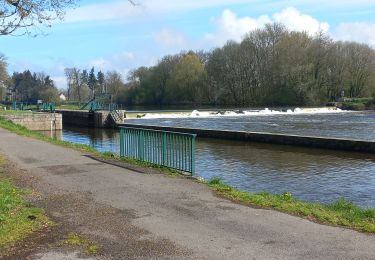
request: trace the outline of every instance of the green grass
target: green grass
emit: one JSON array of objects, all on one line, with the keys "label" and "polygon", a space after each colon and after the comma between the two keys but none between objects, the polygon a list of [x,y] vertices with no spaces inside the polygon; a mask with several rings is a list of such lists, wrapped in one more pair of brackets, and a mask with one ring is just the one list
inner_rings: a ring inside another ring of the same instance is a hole
[{"label": "green grass", "polygon": [[31,131],[26,128],[1,117],[2,112],[0,112],[0,127],[8,130],[19,135],[29,137],[35,138],[39,140],[46,141],[56,145],[62,146],[75,149],[79,151],[90,153],[98,157],[106,159],[112,159],[126,162],[127,163],[136,165],[141,167],[152,168],[157,169],[171,176],[175,176],[178,175],[178,172],[170,168],[158,165],[137,160],[133,159],[123,158],[110,152],[99,152],[94,148],[90,146],[81,144],[77,144],[52,138],[35,131]]},{"label": "green grass", "polygon": [[1,112],[0,110],[0,115],[13,115],[26,114],[30,114],[33,112],[29,111],[25,110],[26,111],[16,110],[2,110]]},{"label": "green grass", "polygon": [[44,214],[43,210],[38,208],[32,207],[28,202],[24,200],[24,196],[30,193],[30,191],[18,188],[8,179],[3,179],[2,173],[4,165],[4,160],[0,157],[0,252],[4,252],[18,242],[24,239],[30,235],[35,231],[42,229],[42,228],[53,224]]},{"label": "green grass", "polygon": [[[80,110],[80,107],[82,107],[77,104],[65,104],[57,106],[56,110],[57,109],[61,109],[72,110]],[[82,105],[84,104],[83,102]]]},{"label": "green grass", "polygon": [[213,179],[205,183],[220,195],[230,200],[247,204],[253,206],[269,209],[274,209],[283,212],[303,217],[321,223],[346,227],[360,231],[374,233],[375,231],[375,209],[364,209],[344,199],[341,199],[331,204],[325,205],[317,203],[306,202],[297,200],[289,192],[279,195],[274,195],[267,193],[255,193],[240,191],[223,183],[219,178],[213,178]]},{"label": "green grass", "polygon": [[340,104],[339,106],[341,109],[350,110],[360,111],[363,110],[375,110],[375,99],[367,98],[358,98],[350,101],[347,101]]},{"label": "green grass", "polygon": [[[286,193],[279,195],[274,195],[267,193],[251,193],[238,190],[225,184],[219,178],[215,178],[208,182],[202,182],[214,190],[220,195],[233,201],[243,203],[250,205],[270,209],[274,209],[283,212],[300,216],[304,218],[322,223],[346,227],[361,231],[375,233],[375,209],[363,209],[356,205],[343,199],[328,205],[301,201],[296,200],[291,193]],[[17,134],[35,138],[55,144],[76,149],[82,151],[87,152],[105,159],[110,159],[123,161],[143,167],[155,168],[169,175],[176,176],[178,172],[168,168],[135,160],[121,158],[113,153],[107,152],[101,153],[89,146],[76,144],[51,138],[40,133],[31,131],[21,126],[0,118],[0,127],[7,129]]]}]

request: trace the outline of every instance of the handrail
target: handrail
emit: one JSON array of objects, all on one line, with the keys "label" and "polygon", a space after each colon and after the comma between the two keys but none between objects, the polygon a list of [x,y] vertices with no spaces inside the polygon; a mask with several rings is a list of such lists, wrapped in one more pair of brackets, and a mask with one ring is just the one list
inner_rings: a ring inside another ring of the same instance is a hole
[{"label": "handrail", "polygon": [[120,156],[123,157],[139,160],[189,173],[195,176],[195,147],[196,135],[194,134],[179,133],[167,131],[153,130],[129,127],[120,127]]}]

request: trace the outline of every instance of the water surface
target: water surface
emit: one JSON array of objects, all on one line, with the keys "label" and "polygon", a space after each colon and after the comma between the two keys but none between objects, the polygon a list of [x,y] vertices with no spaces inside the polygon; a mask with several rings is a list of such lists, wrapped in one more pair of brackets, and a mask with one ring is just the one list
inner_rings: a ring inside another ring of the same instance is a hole
[{"label": "water surface", "polygon": [[[250,143],[232,141],[198,138],[196,151],[197,165],[197,174],[206,179],[218,176],[225,182],[242,190],[255,192],[264,191],[275,193],[291,192],[298,199],[328,203],[342,197],[346,198],[364,207],[375,207],[375,155],[368,154],[304,148],[278,145]],[[58,137],[64,140],[77,143],[90,145],[101,151],[119,152],[119,130],[71,127],[65,126],[63,131],[56,133]],[[228,126],[232,124],[225,122]]]},{"label": "water surface", "polygon": [[331,137],[355,139],[368,140],[375,140],[375,111],[369,112],[350,112],[328,113],[295,114],[291,113],[278,114],[272,113],[267,114],[261,113],[253,115],[215,117],[189,117],[177,118],[135,119],[125,121],[129,123],[168,126],[225,130],[241,131],[264,132],[313,136]]}]

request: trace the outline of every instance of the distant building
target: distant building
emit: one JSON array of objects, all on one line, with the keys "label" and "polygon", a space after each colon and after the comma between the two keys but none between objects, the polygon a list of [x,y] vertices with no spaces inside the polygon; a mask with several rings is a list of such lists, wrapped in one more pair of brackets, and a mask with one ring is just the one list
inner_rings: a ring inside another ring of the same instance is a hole
[{"label": "distant building", "polygon": [[61,101],[66,101],[67,100],[66,96],[62,93],[61,94],[60,92],[59,97]]}]

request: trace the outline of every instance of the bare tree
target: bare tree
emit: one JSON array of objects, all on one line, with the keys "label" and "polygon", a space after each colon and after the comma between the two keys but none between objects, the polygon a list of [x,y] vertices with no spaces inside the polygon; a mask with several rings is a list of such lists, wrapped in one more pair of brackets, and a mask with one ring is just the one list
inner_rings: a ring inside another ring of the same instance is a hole
[{"label": "bare tree", "polygon": [[72,96],[72,91],[74,88],[75,81],[74,72],[75,68],[65,68],[65,70],[64,70],[68,86],[67,93],[67,99],[70,100]]},{"label": "bare tree", "polygon": [[6,59],[4,55],[0,54],[0,100],[2,100],[4,96],[6,91],[5,90],[5,83],[8,78],[7,67]]},{"label": "bare tree", "polygon": [[368,83],[371,75],[374,71],[375,57],[374,50],[366,44],[350,43],[346,43],[346,53],[348,60],[347,64],[348,64],[349,90],[350,97],[357,97],[361,94]]},{"label": "bare tree", "polygon": [[[21,35],[27,34],[28,35],[35,35],[41,32],[41,26],[50,27],[55,20],[63,19],[66,10],[75,6],[79,0],[0,0],[0,35],[12,35],[16,34]],[[135,5],[139,5],[132,0],[128,0],[130,4]]]},{"label": "bare tree", "polygon": [[50,27],[54,20],[63,18],[66,9],[72,7],[79,0],[7,0],[0,0],[0,35],[11,35],[16,33],[16,30],[20,35],[25,34],[32,35],[37,33],[40,28],[39,26],[45,26]]}]

